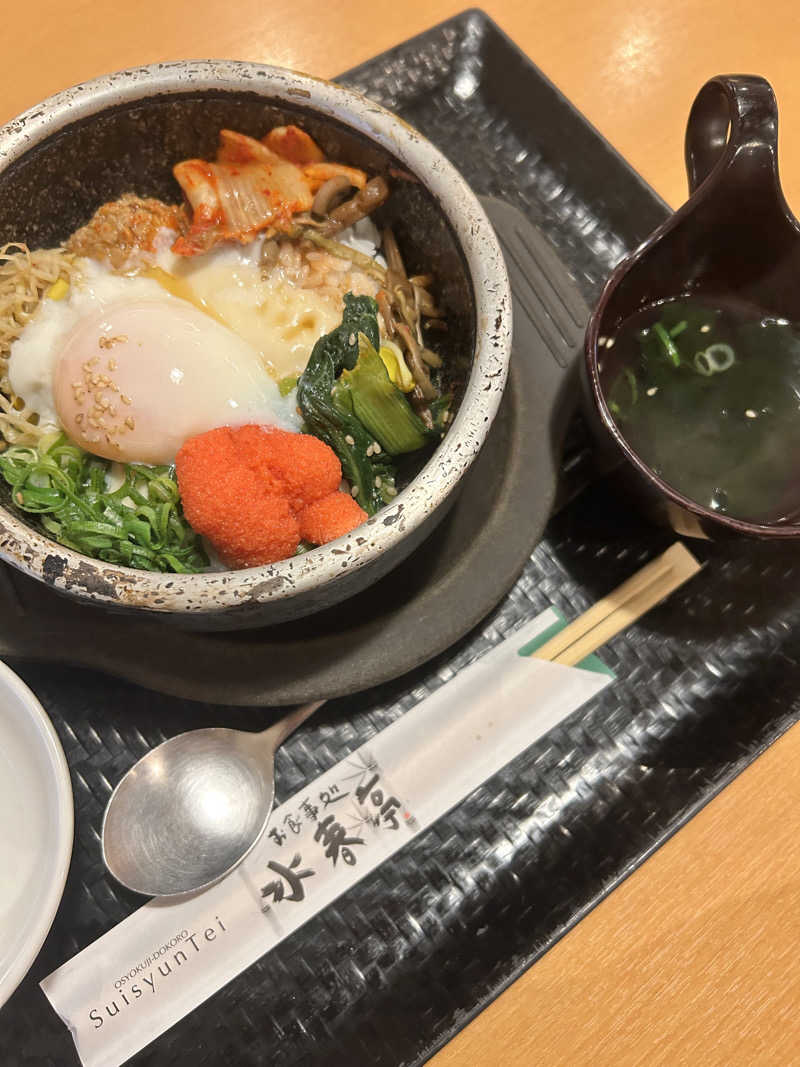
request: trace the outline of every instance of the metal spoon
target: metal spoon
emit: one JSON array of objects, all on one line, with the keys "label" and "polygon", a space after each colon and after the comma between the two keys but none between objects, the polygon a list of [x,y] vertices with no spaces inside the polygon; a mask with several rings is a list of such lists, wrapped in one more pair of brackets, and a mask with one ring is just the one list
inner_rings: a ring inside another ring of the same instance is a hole
[{"label": "metal spoon", "polygon": [[105,866],[120,883],[142,894],[157,896],[182,894],[208,887],[238,865],[254,846],[267,826],[274,802],[274,754],[283,741],[324,702],[305,704],[265,731],[253,733],[223,728],[197,729],[174,736],[141,758],[116,786],[107,804],[102,827],[102,848]]}]

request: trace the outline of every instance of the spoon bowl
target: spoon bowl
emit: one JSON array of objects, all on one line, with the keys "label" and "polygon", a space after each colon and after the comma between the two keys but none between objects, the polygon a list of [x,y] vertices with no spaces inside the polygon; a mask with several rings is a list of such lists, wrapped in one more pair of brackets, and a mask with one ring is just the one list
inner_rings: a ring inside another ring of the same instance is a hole
[{"label": "spoon bowl", "polygon": [[199,890],[219,880],[242,861],[265,831],[274,804],[274,755],[281,742],[322,703],[318,701],[300,708],[263,733],[252,733],[223,728],[209,728],[189,731],[165,741],[138,761],[117,785],[107,805],[102,828],[103,859],[109,871],[126,887],[150,896],[172,896]]}]

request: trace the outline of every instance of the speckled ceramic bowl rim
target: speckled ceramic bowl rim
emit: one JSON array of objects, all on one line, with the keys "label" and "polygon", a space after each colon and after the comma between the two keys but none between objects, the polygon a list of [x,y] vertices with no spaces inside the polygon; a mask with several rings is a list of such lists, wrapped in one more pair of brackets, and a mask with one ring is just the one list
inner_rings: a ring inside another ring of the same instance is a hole
[{"label": "speckled ceramic bowl rim", "polygon": [[68,550],[33,530],[8,511],[0,507],[0,556],[25,572],[96,603],[174,613],[210,613],[227,611],[243,605],[287,598],[328,585],[351,570],[367,566],[417,528],[449,496],[478,453],[498,408],[508,371],[511,340],[511,297],[507,274],[497,239],[479,202],[459,173],[432,144],[406,123],[357,92],[296,72],[255,63],[231,61],[182,61],[124,70],[58,93],[14,119],[0,131],[0,173],[48,137],[72,123],[109,109],[156,96],[207,91],[254,92],[287,104],[304,107],[343,123],[394,154],[425,182],[452,227],[464,255],[473,287],[476,312],[476,348],[472,371],[459,412],[441,444],[421,472],[395,500],[351,534],[311,552],[274,564],[241,571],[209,572],[193,575],[157,574],[107,564]]}]

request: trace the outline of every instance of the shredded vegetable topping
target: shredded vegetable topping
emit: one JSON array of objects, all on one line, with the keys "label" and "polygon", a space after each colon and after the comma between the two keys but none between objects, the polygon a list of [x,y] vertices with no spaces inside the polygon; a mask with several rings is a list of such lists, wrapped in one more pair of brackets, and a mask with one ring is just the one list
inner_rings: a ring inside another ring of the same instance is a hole
[{"label": "shredded vegetable topping", "polygon": [[45,531],[61,545],[102,561],[152,571],[194,573],[204,569],[209,563],[198,538],[183,516],[177,484],[170,468],[135,465],[125,465],[122,485],[111,492],[107,485],[110,463],[88,454],[60,435],[54,440],[43,439],[39,446],[13,446],[0,456],[0,472],[11,487],[12,500],[21,510],[38,515]]},{"label": "shredded vegetable topping", "polygon": [[44,433],[36,424],[37,418],[34,411],[13,395],[8,378],[8,364],[12,345],[32,318],[41,300],[56,282],[70,283],[76,269],[73,257],[59,249],[30,251],[25,244],[6,244],[0,248],[0,433],[7,443],[35,444]]}]

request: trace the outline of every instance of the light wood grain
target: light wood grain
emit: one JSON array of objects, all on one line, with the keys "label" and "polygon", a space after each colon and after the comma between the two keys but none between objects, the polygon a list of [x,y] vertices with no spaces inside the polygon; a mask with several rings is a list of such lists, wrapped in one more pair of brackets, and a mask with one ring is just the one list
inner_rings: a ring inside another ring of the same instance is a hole
[{"label": "light wood grain", "polygon": [[800,1029],[796,1012],[800,987],[800,851],[797,838],[797,813],[800,806],[800,734],[796,727],[709,805],[432,1060],[431,1067],[501,1064],[505,1067],[606,1067],[689,1065],[693,1067],[786,1067],[800,1062]]},{"label": "light wood grain", "polygon": [[[800,1062],[800,1038],[795,1007],[800,999],[800,969],[796,962],[800,930],[800,851],[796,831],[800,797],[800,730],[793,729],[434,1059],[434,1067],[629,1065],[786,1065]],[[681,140],[692,97],[706,78],[720,72],[763,72],[775,85],[781,108],[781,163],[788,201],[800,207],[800,78],[797,72],[800,8],[795,0],[755,4],[750,0],[496,0],[486,6],[490,13],[670,204],[685,198]],[[369,6],[349,0],[327,5],[301,0],[238,0],[234,5],[208,0],[43,0],[2,5],[3,67],[0,122],[60,88],[121,67],[172,58],[239,58],[278,63],[329,77],[458,11],[462,5],[446,0],[408,0],[403,4]]]}]

